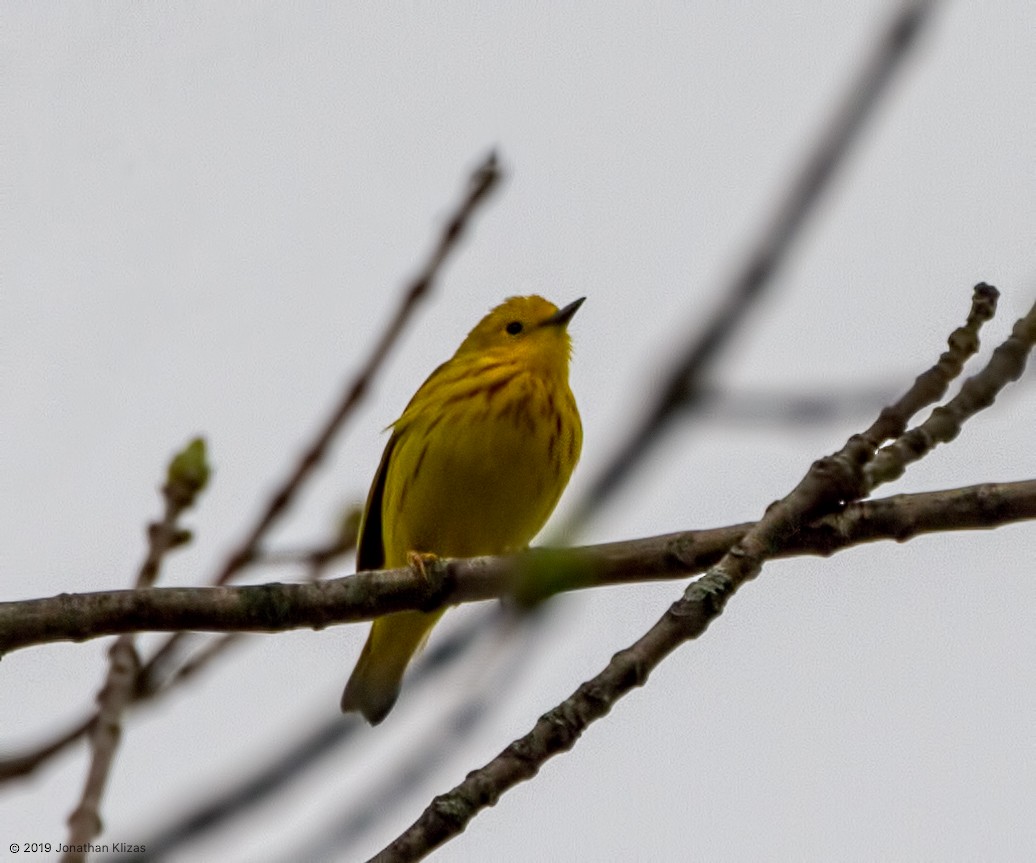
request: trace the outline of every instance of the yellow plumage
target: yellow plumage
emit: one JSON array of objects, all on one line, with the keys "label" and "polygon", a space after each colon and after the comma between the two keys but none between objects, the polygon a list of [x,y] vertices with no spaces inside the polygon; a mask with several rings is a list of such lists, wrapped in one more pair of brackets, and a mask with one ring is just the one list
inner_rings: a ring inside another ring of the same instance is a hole
[{"label": "yellow plumage", "polygon": [[[582,299],[561,310],[539,296],[511,297],[479,321],[452,357],[430,374],[394,425],[369,494],[359,540],[357,569],[364,570],[406,566],[411,553],[458,557],[505,553],[524,548],[542,527],[556,505],[580,456],[582,427],[568,381],[571,341],[566,328]],[[395,703],[406,666],[443,612],[400,612],[376,620],[342,697],[342,711],[360,711],[373,725],[381,721]]]}]

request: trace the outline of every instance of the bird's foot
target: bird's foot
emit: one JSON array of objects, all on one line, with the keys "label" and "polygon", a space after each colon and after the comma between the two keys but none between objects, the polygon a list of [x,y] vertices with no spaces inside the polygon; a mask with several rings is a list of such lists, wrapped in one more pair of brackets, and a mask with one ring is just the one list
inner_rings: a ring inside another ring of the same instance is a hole
[{"label": "bird's foot", "polygon": [[432,566],[440,559],[435,554],[410,551],[407,554],[408,564],[412,570],[420,576],[426,583],[430,580],[428,575],[427,568]]}]

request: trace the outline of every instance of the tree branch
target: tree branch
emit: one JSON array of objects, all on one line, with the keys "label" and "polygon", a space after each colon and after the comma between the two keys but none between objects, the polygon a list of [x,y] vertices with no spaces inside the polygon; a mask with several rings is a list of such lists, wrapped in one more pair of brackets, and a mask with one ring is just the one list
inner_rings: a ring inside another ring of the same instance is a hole
[{"label": "tree branch", "polygon": [[[122,715],[132,699],[139,662],[132,633],[118,637],[110,650],[110,667],[103,687],[97,696],[98,710],[89,730],[92,747],[91,760],[80,801],[68,818],[69,834],[66,851],[61,859],[66,863],[78,863],[86,859],[86,850],[102,830],[100,805],[121,736]],[[204,441],[196,439],[172,459],[162,491],[165,511],[162,521],[150,524],[148,531],[149,548],[136,580],[137,590],[147,590],[155,583],[164,559],[169,552],[189,541],[190,534],[179,526],[180,516],[193,505],[208,481],[210,471],[206,458]]]},{"label": "tree branch", "polygon": [[[439,560],[427,568],[424,577],[408,568],[367,572],[316,583],[130,590],[61,595],[49,598],[0,603],[0,654],[47,643],[84,640],[127,632],[193,630],[227,632],[273,632],[365,621],[389,612],[507,597],[528,572],[547,565],[564,571],[568,577],[560,579],[563,590],[682,578],[702,573],[756,525],[749,523],[569,549],[534,549],[520,555]],[[1020,521],[1036,519],[1036,478],[1027,481],[980,485],[855,503],[802,529],[774,556],[829,555],[853,546],[881,540],[905,541],[921,534],[970,529],[989,529]],[[4,762],[0,762],[0,777],[5,776]]]}]

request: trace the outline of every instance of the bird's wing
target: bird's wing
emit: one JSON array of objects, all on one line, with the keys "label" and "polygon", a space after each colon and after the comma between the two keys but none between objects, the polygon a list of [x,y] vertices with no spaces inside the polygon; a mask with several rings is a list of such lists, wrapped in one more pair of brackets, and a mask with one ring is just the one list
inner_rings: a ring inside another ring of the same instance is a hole
[{"label": "bird's wing", "polygon": [[369,492],[358,542],[357,561],[357,571],[382,569],[385,562],[382,509],[385,484],[391,457],[399,438],[399,433],[394,432],[386,446]]},{"label": "bird's wing", "polygon": [[381,569],[385,566],[386,556],[384,547],[383,508],[384,492],[388,470],[393,453],[401,437],[412,424],[415,416],[419,415],[440,386],[449,381],[449,362],[444,362],[433,371],[413,396],[401,415],[391,426],[393,433],[384,451],[369,492],[358,544],[357,571]]}]

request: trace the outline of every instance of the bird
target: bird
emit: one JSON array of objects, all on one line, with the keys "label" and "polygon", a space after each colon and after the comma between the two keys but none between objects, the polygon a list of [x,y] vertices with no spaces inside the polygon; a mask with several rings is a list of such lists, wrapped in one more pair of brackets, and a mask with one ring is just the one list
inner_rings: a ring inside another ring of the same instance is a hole
[{"label": "bird", "polygon": [[[510,297],[487,313],[466,337],[451,358],[437,367],[418,389],[398,419],[387,428],[392,430],[371,485],[360,527],[357,552],[357,571],[422,565],[422,558],[498,555],[525,549],[553,512],[578,461],[582,445],[582,424],[568,378],[572,344],[567,327],[586,297],[560,308],[538,295]],[[443,613],[445,608],[427,612],[403,610],[376,618],[341,698],[342,712],[358,712],[373,726],[383,721],[397,700],[406,668]]]}]

